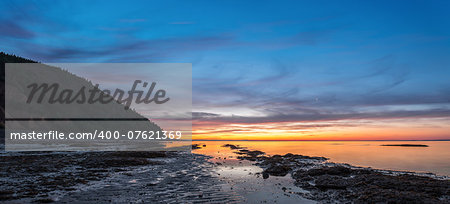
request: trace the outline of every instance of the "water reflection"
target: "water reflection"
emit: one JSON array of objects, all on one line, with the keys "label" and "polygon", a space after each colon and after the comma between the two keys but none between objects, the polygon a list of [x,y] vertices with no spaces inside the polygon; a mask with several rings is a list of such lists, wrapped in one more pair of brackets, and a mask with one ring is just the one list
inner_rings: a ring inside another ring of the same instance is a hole
[{"label": "water reflection", "polygon": [[[322,156],[330,158],[331,162],[347,163],[358,166],[369,167],[381,169],[400,170],[423,172],[431,172],[440,175],[450,176],[450,165],[448,162],[450,159],[450,141],[354,141],[254,141],[199,141],[194,143],[199,143],[204,144],[208,147],[192,151],[194,152],[211,156],[225,158],[234,156],[232,152],[226,153],[221,146],[228,143],[244,146],[250,149],[263,151],[270,155],[291,153],[312,156]],[[429,147],[412,147],[390,146],[380,146],[384,144],[425,144]]]}]

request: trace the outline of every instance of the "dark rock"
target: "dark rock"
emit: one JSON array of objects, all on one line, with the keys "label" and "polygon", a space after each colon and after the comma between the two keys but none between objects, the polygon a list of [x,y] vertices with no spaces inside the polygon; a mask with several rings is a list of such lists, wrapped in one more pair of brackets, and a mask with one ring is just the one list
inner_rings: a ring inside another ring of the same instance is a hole
[{"label": "dark rock", "polygon": [[[366,168],[350,167],[350,165],[338,164],[332,167],[326,166],[321,162],[328,160],[326,157],[312,157],[288,153],[284,155],[264,156],[264,153],[259,151],[252,151],[241,148],[235,153],[242,155],[237,158],[246,160],[257,161],[256,165],[260,166],[265,169],[262,173],[262,177],[266,180],[270,176],[285,176],[294,169],[298,169],[291,175],[295,180],[295,184],[310,192],[305,197],[325,203],[450,203],[450,180],[440,180],[428,177],[406,174],[396,176],[384,174],[376,170]],[[316,167],[312,169],[308,169],[312,166]]]},{"label": "dark rock", "polygon": [[288,153],[283,156],[285,157],[291,157],[295,155],[291,153],[290,153]]},{"label": "dark rock", "polygon": [[341,166],[338,166],[334,167],[324,167],[316,169],[311,169],[307,172],[306,173],[311,176],[317,176],[326,174],[331,175],[335,175],[346,176],[353,172],[353,170],[349,168]]},{"label": "dark rock", "polygon": [[292,169],[288,166],[280,165],[274,165],[269,167],[263,171],[273,176],[286,176],[291,170]]},{"label": "dark rock", "polygon": [[201,149],[201,146],[198,144],[192,144],[192,150],[199,149]]},{"label": "dark rock", "polygon": [[345,189],[350,185],[350,181],[348,179],[344,179],[343,177],[331,175],[322,175],[315,179],[315,187],[319,188],[320,190],[337,189]]},{"label": "dark rock", "polygon": [[237,146],[239,145],[226,144],[221,147],[229,147],[231,149],[242,149],[242,147]]}]

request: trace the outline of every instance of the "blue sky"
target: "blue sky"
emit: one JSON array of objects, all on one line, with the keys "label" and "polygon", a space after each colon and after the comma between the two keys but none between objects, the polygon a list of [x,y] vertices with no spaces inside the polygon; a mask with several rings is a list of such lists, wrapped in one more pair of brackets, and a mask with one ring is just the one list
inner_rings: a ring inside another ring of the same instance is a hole
[{"label": "blue sky", "polygon": [[[319,128],[319,122],[342,121],[360,124],[361,120],[381,126],[400,119],[403,126],[424,126],[416,120],[424,120],[428,126],[441,128],[442,132],[449,132],[450,100],[450,1],[91,1],[7,1],[0,2],[0,47],[2,51],[44,62],[185,62],[193,64],[193,93],[194,119],[219,123],[257,124],[261,123],[314,122]],[[433,138],[450,138],[449,134],[436,134]]]}]

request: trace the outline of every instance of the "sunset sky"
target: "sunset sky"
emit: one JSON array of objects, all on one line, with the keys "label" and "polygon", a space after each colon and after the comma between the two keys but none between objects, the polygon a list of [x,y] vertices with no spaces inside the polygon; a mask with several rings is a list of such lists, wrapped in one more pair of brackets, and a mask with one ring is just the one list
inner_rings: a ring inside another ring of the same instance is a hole
[{"label": "sunset sky", "polygon": [[305,1],[127,1],[123,3],[96,1],[7,1],[0,2],[0,51],[44,62],[175,62],[192,63],[193,73],[193,139],[258,140],[393,140],[450,139],[450,11],[450,1]]}]

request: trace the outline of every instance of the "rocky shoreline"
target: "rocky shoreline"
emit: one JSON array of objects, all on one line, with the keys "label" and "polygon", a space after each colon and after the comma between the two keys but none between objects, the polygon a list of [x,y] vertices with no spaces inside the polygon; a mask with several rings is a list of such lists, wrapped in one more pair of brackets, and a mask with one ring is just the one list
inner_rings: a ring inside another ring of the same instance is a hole
[{"label": "rocky shoreline", "polygon": [[441,177],[431,174],[418,174],[411,172],[405,172],[356,167],[348,164],[344,164],[329,162],[327,158],[323,157],[314,157],[292,154],[267,156],[264,152],[256,150],[248,150],[247,148],[229,144],[223,145],[235,151],[239,159],[254,161],[256,165],[264,169],[261,175],[264,179],[270,176],[285,176],[290,173],[296,185],[308,191],[308,193],[301,193],[301,196],[306,198],[324,203],[348,202],[355,203],[450,203],[450,180],[446,177]]},{"label": "rocky shoreline", "polygon": [[[0,178],[0,202],[12,203],[45,202],[58,202],[63,203],[84,202],[110,203],[112,199],[118,202],[139,202],[144,201],[156,203],[185,202],[207,202],[226,203],[235,202],[240,203],[256,201],[254,197],[245,197],[250,194],[237,195],[240,191],[247,192],[251,188],[262,193],[263,200],[270,201],[289,198],[299,202],[302,198],[323,203],[450,203],[450,182],[448,177],[441,177],[431,174],[422,174],[357,167],[347,164],[334,163],[323,157],[314,157],[292,154],[267,156],[264,152],[235,145],[229,144],[224,146],[232,150],[234,156],[212,161],[207,161],[213,157],[203,155],[178,152],[21,152],[0,154],[0,160],[2,176]],[[245,184],[245,177],[230,177],[230,174],[218,176],[227,172],[252,177],[256,182]],[[271,191],[273,199],[265,196],[272,188],[278,188]],[[256,167],[256,172],[240,163]],[[289,178],[289,182],[280,182],[279,178]],[[207,145],[193,145],[199,150]],[[216,171],[218,167],[228,170],[220,172]]]}]

